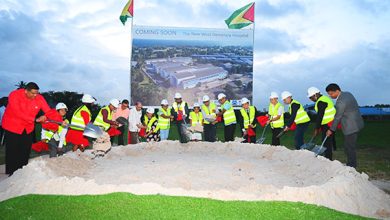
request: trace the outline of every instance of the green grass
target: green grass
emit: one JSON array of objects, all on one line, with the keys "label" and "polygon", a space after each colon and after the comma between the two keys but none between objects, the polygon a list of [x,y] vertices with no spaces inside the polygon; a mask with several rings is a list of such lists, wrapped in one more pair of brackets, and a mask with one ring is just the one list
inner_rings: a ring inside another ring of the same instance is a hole
[{"label": "green grass", "polygon": [[328,208],[301,203],[285,202],[269,202],[259,201],[255,202],[233,201],[222,201],[200,198],[178,197],[155,195],[139,196],[126,193],[114,193],[105,195],[66,196],[44,195],[30,195],[13,198],[0,203],[0,218],[3,219],[112,219],[365,219],[361,217],[340,212]]}]

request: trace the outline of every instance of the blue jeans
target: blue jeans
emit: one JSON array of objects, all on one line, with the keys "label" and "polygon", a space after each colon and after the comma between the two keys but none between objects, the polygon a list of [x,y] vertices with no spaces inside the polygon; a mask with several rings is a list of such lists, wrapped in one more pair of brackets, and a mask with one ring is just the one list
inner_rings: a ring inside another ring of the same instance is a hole
[{"label": "blue jeans", "polygon": [[299,150],[300,148],[304,143],[304,134],[307,129],[309,125],[309,122],[305,122],[307,123],[298,124],[296,127],[295,135],[294,140],[296,149]]},{"label": "blue jeans", "polygon": [[169,129],[160,129],[160,136],[161,140],[167,140],[169,135]]}]

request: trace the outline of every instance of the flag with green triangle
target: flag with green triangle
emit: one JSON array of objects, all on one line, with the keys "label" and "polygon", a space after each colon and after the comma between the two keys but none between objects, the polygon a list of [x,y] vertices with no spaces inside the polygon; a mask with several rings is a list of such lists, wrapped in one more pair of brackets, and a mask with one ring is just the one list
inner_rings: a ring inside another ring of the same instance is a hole
[{"label": "flag with green triangle", "polygon": [[254,23],[254,11],[255,3],[253,2],[233,12],[233,14],[227,19],[225,21],[229,29],[240,29]]},{"label": "flag with green triangle", "polygon": [[129,0],[128,2],[123,9],[121,15],[120,14],[120,19],[123,25],[125,25],[125,24],[127,20],[127,18],[132,18],[133,16],[133,0]]}]

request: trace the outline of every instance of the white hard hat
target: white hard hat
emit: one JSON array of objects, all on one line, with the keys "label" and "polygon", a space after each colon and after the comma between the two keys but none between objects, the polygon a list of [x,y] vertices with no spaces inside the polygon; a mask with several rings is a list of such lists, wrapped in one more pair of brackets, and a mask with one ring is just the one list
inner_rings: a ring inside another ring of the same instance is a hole
[{"label": "white hard hat", "polygon": [[292,96],[292,95],[289,91],[285,91],[281,93],[281,96],[283,100],[287,98]]},{"label": "white hard hat", "polygon": [[271,99],[276,98],[278,98],[278,94],[275,92],[271,92],[271,94],[269,98]]},{"label": "white hard hat", "polygon": [[56,110],[63,109],[67,109],[67,106],[63,103],[61,102],[56,105]]},{"label": "white hard hat", "polygon": [[120,103],[121,102],[117,99],[112,99],[110,102],[110,104],[116,108],[118,108]]},{"label": "white hard hat", "polygon": [[241,99],[241,104],[249,103],[250,102],[249,99],[248,99],[245,97]]},{"label": "white hard hat", "polygon": [[181,97],[183,96],[179,93],[175,93],[175,94],[174,98],[177,99],[183,98]]},{"label": "white hard hat", "polygon": [[208,95],[204,95],[203,98],[203,102],[206,102],[210,100],[210,97]]},{"label": "white hard hat", "polygon": [[169,105],[168,100],[164,99],[161,101],[161,105]]},{"label": "white hard hat", "polygon": [[310,97],[318,93],[320,93],[320,90],[318,88],[314,87],[310,87],[309,89],[308,87],[307,93],[307,97]]},{"label": "white hard hat", "polygon": [[199,103],[194,103],[194,109],[196,107],[200,107]]},{"label": "white hard hat", "polygon": [[226,97],[227,96],[223,93],[219,93],[221,94],[218,94],[218,100],[219,100]]},{"label": "white hard hat", "polygon": [[92,103],[96,101],[92,96],[88,94],[84,94],[81,101],[84,103]]},{"label": "white hard hat", "polygon": [[153,114],[154,112],[154,108],[150,107],[148,108],[147,108],[146,112],[149,113]]}]

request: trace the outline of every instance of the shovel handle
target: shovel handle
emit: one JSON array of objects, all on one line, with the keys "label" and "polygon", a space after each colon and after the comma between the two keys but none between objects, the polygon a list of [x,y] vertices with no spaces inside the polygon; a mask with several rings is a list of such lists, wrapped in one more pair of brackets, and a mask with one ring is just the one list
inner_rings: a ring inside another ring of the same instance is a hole
[{"label": "shovel handle", "polygon": [[[86,127],[77,125],[72,124],[68,124],[67,127],[73,127],[82,129],[86,129],[84,128]],[[60,125],[64,124],[61,122],[49,119],[47,119],[48,122],[55,123],[59,125]]]}]

